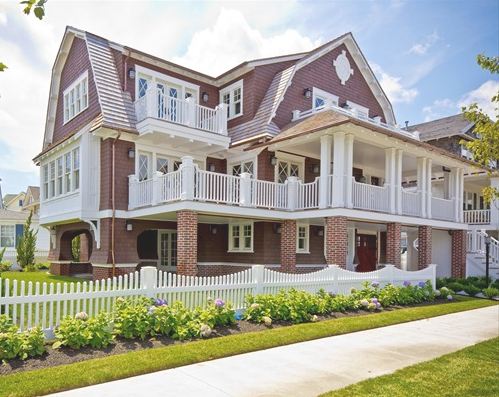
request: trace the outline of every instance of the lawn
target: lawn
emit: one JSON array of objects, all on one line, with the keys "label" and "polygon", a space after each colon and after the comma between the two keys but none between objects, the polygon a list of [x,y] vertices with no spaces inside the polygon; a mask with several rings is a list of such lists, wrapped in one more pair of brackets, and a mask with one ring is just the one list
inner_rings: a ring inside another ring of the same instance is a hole
[{"label": "lawn", "polygon": [[29,272],[24,272],[10,271],[1,273],[0,276],[3,279],[15,280],[29,282],[38,282],[42,283],[45,282],[49,283],[66,282],[79,282],[86,281],[79,278],[72,277],[66,276],[59,276],[50,274],[46,269],[41,271]]},{"label": "lawn", "polygon": [[492,301],[459,297],[454,303],[414,307],[355,317],[347,317],[313,323],[307,323],[257,332],[240,334],[167,346],[89,360],[72,364],[16,373],[0,377],[0,396],[36,396],[90,385],[200,362],[304,341],[375,328],[484,307],[498,304]]},{"label": "lawn", "polygon": [[495,338],[430,361],[408,367],[397,371],[392,374],[378,377],[363,381],[345,388],[327,393],[321,397],[353,397],[382,396],[398,397],[409,396],[427,396],[452,397],[457,396],[478,397],[499,396],[499,338]]}]

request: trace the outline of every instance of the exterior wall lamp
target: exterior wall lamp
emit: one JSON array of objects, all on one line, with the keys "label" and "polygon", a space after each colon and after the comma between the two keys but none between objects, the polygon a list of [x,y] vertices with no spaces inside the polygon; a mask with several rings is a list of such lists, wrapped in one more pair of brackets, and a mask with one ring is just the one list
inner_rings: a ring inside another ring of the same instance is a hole
[{"label": "exterior wall lamp", "polygon": [[202,101],[206,103],[207,101],[208,103],[209,97],[209,96],[207,92],[203,92],[202,95]]},{"label": "exterior wall lamp", "polygon": [[126,223],[126,231],[133,231],[133,225],[131,221],[127,220],[126,219],[125,225]]},{"label": "exterior wall lamp", "polygon": [[303,94],[306,99],[310,99],[312,96],[312,90],[309,88],[305,88],[303,92]]},{"label": "exterior wall lamp", "polygon": [[211,234],[215,235],[216,233],[217,235],[217,227],[212,225],[210,225],[210,230]]},{"label": "exterior wall lamp", "polygon": [[136,74],[134,69],[132,68],[131,67],[128,71],[128,77],[133,80],[134,78],[135,80],[135,74]]},{"label": "exterior wall lamp", "polygon": [[312,172],[315,174],[318,174],[319,172],[319,166],[318,164],[314,164],[312,168]]},{"label": "exterior wall lamp", "polygon": [[216,169],[215,164],[210,164],[209,163],[208,168],[210,172],[215,172]]},{"label": "exterior wall lamp", "polygon": [[271,160],[270,162],[272,166],[275,166],[277,163],[277,159],[274,155],[273,157],[272,155]]},{"label": "exterior wall lamp", "polygon": [[128,157],[131,159],[135,158],[135,152],[134,148],[129,148],[128,151]]}]

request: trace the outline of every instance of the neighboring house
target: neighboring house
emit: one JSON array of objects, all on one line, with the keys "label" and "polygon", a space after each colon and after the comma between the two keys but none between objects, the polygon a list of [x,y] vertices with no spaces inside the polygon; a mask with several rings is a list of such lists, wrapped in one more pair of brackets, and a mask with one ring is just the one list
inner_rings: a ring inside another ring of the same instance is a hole
[{"label": "neighboring house", "polygon": [[[149,265],[186,275],[216,275],[232,273],[258,263],[286,272],[306,272],[334,264],[359,271],[370,271],[389,263],[401,267],[401,236],[411,233],[419,235],[418,260],[408,265],[413,271],[436,261],[439,275],[465,275],[467,224],[463,221],[463,175],[480,171],[473,162],[422,141],[417,131],[406,131],[397,125],[391,104],[350,32],[308,52],[244,62],[215,78],[68,26],[53,68],[43,148],[34,160],[41,168],[41,224],[51,229],[51,272],[67,274],[77,271],[72,263],[71,242],[79,234],[82,242],[80,262],[90,261],[95,279],[110,276],[114,265],[117,275],[133,271],[139,266]],[[443,176],[443,169],[449,169],[453,188],[443,197],[432,197],[432,182]]]},{"label": "neighboring house", "polygon": [[[485,203],[482,192],[483,188],[487,186],[499,187],[499,172],[493,171],[491,175],[484,171],[465,173],[462,203],[463,203],[464,221],[469,224],[467,271],[467,275],[483,275],[485,271],[484,242],[487,236],[491,236],[491,265],[494,275],[499,278],[499,202],[495,201],[490,205]],[[408,127],[408,131],[418,131],[421,140],[465,158],[471,160],[472,154],[461,141],[473,141],[478,138],[474,131],[474,125],[464,118],[463,113]],[[444,172],[443,177],[435,179],[432,184],[433,195],[442,198],[451,187],[450,172]],[[491,170],[497,170],[499,160],[490,162]]]},{"label": "neighboring house", "polygon": [[2,200],[1,188],[0,191],[0,202],[4,204],[0,206],[0,250],[6,249],[4,259],[16,265],[17,259],[16,246],[24,230],[24,224],[31,211],[33,212],[32,223],[32,229],[38,231],[35,258],[36,262],[43,262],[47,260],[49,247],[49,232],[44,228],[39,226],[39,218],[38,216],[40,204],[39,199],[39,187],[29,186],[26,192],[21,192],[18,194],[6,194]]}]

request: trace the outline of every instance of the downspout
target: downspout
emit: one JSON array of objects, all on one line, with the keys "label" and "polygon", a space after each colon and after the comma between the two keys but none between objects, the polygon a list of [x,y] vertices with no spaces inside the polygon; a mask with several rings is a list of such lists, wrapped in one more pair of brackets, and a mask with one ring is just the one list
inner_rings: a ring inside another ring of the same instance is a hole
[{"label": "downspout", "polygon": [[111,235],[111,249],[112,271],[112,277],[115,277],[116,262],[115,261],[115,215],[116,211],[115,194],[115,145],[117,141],[121,135],[120,131],[115,138],[112,143],[112,183],[111,190],[112,212]]}]

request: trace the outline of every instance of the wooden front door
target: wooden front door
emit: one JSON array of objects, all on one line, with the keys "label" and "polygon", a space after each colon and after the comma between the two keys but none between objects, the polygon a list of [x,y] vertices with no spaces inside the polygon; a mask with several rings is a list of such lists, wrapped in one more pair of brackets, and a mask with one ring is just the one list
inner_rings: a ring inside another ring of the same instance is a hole
[{"label": "wooden front door", "polygon": [[376,270],[377,248],[377,239],[376,235],[358,234],[356,236],[356,254],[358,261],[358,266],[356,267],[356,271],[361,272],[367,272]]}]

